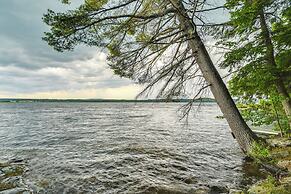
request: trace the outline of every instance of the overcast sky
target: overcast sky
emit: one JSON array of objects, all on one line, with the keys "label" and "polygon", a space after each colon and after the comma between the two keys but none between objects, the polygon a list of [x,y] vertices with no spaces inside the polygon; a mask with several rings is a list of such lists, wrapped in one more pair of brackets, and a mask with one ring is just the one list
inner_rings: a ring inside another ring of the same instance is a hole
[{"label": "overcast sky", "polygon": [[[141,89],[128,80],[119,78],[113,74],[106,64],[106,55],[95,48],[82,47],[70,52],[59,53],[55,51],[42,40],[43,32],[48,31],[48,27],[43,22],[41,18],[48,8],[57,11],[64,11],[70,8],[68,5],[63,5],[57,0],[0,0],[0,85],[0,98],[98,98],[106,98],[133,99]],[[69,5],[73,7],[77,5],[77,2],[82,2],[82,0],[74,0],[75,4]]]},{"label": "overcast sky", "polygon": [[60,10],[65,10],[69,7],[63,5],[57,0],[0,0],[0,7],[0,81],[0,98],[11,97],[36,98],[134,98],[139,90],[131,81],[115,76],[107,66],[105,54],[100,52],[95,48],[79,48],[73,52],[58,53],[51,48],[41,39],[43,32],[49,29],[42,21],[42,16],[47,9]]}]

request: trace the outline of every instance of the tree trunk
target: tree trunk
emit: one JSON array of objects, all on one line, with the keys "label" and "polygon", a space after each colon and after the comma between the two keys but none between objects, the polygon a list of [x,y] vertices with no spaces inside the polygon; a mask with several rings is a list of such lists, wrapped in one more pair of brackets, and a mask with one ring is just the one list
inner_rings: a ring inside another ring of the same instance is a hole
[{"label": "tree trunk", "polygon": [[189,40],[189,44],[195,58],[200,69],[206,81],[210,84],[210,88],[222,112],[228,123],[230,128],[238,143],[241,149],[247,154],[251,149],[252,143],[259,139],[251,130],[243,119],[232,98],[231,97],[229,92],[213,63],[205,46],[197,32],[196,27],[191,18],[188,16],[184,6],[180,0],[169,0],[173,6],[177,11],[177,16],[180,23],[181,28]]},{"label": "tree trunk", "polygon": [[[274,47],[271,39],[270,34],[265,18],[264,12],[262,9],[259,16],[260,18],[260,25],[264,42],[266,47],[266,58],[269,66],[270,66],[275,69],[277,68],[277,65],[275,60]],[[290,119],[291,113],[291,100],[288,92],[285,86],[280,74],[276,73],[275,76],[276,79],[275,84],[277,91],[283,98],[282,103],[284,109],[287,117],[288,117],[289,121],[289,125],[291,125]]]}]

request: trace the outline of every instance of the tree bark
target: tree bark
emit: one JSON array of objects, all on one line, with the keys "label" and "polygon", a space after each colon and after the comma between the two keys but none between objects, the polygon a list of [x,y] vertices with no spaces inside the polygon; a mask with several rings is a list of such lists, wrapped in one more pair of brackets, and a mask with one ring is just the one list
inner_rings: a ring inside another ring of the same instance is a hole
[{"label": "tree bark", "polygon": [[[270,34],[266,21],[265,17],[264,12],[265,11],[261,10],[260,15],[259,13],[261,32],[262,30],[262,34],[266,48],[266,59],[268,63],[268,65],[275,69],[277,68],[277,65],[275,59],[274,47],[271,39]],[[291,125],[290,119],[291,113],[291,101],[290,96],[285,86],[280,74],[276,73],[275,76],[276,80],[275,83],[274,83],[278,93],[283,97],[282,104],[287,117],[288,117],[289,121],[289,125]]]},{"label": "tree bark", "polygon": [[177,11],[177,16],[180,23],[181,28],[189,40],[189,44],[193,54],[200,69],[206,81],[210,84],[210,88],[223,114],[226,119],[233,134],[243,152],[248,153],[251,149],[251,147],[254,141],[258,140],[258,138],[251,130],[243,119],[233,100],[230,95],[228,90],[222,79],[214,65],[205,46],[197,32],[196,27],[192,20],[188,15],[186,11],[184,6],[180,0],[169,0],[170,2]]}]

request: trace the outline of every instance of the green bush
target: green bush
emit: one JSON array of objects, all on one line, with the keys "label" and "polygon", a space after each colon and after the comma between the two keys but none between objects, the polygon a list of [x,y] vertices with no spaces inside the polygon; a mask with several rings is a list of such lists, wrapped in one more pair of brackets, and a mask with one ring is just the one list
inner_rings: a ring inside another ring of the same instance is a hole
[{"label": "green bush", "polygon": [[270,159],[270,153],[268,147],[266,147],[263,143],[255,142],[252,144],[252,148],[250,153],[249,154],[251,157],[260,161],[265,161]]}]

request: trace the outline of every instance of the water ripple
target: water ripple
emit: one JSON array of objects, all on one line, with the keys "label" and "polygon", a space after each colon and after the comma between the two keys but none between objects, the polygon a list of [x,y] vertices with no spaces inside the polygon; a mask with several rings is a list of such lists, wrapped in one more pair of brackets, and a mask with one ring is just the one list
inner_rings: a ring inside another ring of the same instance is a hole
[{"label": "water ripple", "polygon": [[249,178],[244,168],[243,157],[231,136],[226,122],[215,118],[220,112],[216,105],[208,105],[202,108],[197,116],[190,117],[188,125],[180,121],[176,112],[182,104],[119,103],[22,103],[17,104],[0,104],[0,160],[10,160],[14,158],[26,159],[29,171],[25,174],[25,180],[36,193],[138,193],[142,194],[153,193],[190,193],[194,190],[208,185],[217,184],[223,187],[236,187]]}]

